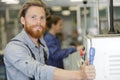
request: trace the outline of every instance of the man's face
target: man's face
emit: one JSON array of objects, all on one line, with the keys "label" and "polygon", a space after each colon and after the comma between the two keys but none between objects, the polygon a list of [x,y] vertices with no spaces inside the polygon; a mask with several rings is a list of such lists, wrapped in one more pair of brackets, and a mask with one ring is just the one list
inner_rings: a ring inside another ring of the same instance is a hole
[{"label": "man's face", "polygon": [[46,17],[44,9],[41,7],[35,6],[31,6],[27,11],[24,19],[24,17],[21,17],[21,22],[24,26],[25,31],[32,37],[35,38],[40,38],[44,33],[46,29]]}]

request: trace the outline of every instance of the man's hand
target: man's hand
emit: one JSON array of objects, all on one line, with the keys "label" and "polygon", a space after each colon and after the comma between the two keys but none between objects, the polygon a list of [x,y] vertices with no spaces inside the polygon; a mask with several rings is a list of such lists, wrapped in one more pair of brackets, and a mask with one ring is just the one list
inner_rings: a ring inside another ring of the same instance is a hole
[{"label": "man's hand", "polygon": [[95,67],[92,65],[88,65],[88,62],[90,61],[85,61],[82,67],[81,68],[81,73],[83,77],[83,80],[91,80],[95,79],[95,74],[96,76],[95,71]]}]

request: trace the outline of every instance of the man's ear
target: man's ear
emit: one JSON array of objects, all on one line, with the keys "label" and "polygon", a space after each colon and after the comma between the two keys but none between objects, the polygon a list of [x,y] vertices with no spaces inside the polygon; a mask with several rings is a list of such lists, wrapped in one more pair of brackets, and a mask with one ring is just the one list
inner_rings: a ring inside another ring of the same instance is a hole
[{"label": "man's ear", "polygon": [[25,24],[25,18],[23,17],[21,17],[20,20],[23,25]]}]

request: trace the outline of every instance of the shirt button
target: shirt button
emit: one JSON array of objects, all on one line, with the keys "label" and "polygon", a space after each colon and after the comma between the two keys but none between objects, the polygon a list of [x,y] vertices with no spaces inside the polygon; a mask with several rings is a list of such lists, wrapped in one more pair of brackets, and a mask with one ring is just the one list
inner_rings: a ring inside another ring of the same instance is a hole
[{"label": "shirt button", "polygon": [[25,62],[25,64],[28,64],[28,62]]}]

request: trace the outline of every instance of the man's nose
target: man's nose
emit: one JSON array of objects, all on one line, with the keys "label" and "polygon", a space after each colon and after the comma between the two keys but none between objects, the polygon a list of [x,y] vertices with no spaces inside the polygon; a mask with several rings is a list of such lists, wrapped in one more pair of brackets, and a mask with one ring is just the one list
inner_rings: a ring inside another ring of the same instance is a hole
[{"label": "man's nose", "polygon": [[42,22],[46,20],[43,18],[37,18],[37,22]]},{"label": "man's nose", "polygon": [[39,18],[38,17],[36,21],[38,25],[39,24],[41,23],[41,19]]}]

